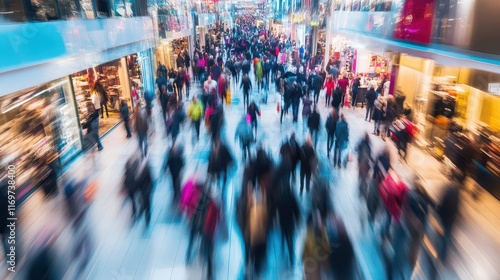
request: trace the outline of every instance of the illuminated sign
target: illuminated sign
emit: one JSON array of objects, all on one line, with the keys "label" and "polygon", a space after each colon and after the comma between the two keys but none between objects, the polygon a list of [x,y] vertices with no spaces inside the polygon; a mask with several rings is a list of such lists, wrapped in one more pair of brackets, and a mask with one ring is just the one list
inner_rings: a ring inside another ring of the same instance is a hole
[{"label": "illuminated sign", "polygon": [[496,95],[500,95],[500,83],[489,83],[488,86],[488,92]]}]

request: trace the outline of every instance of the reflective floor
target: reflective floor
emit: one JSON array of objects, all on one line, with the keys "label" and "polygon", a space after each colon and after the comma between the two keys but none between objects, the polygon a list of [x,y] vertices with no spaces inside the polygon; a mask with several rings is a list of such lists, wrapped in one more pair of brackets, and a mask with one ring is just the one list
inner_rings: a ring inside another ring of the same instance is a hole
[{"label": "reflective floor", "polygon": [[[206,279],[206,269],[200,257],[190,264],[185,262],[189,231],[187,223],[172,204],[171,179],[161,169],[165,153],[171,142],[166,139],[158,111],[159,107],[155,106],[155,130],[149,141],[150,145],[149,161],[152,167],[156,185],[153,196],[152,221],[149,228],[145,227],[144,218],[133,224],[130,219],[131,210],[120,191],[125,162],[138,147],[136,137],[126,140],[123,126],[118,126],[103,139],[104,151],[92,151],[77,159],[65,175],[95,178],[98,183],[98,190],[88,216],[86,226],[92,238],[93,255],[85,270],[80,272],[70,261],[75,234],[66,226],[62,196],[46,200],[40,192],[35,193],[18,211],[20,228],[17,238],[21,240],[23,251],[28,251],[42,229],[49,226],[58,229],[59,237],[56,242],[59,263],[65,279]],[[461,215],[454,233],[450,262],[439,269],[442,279],[499,279],[500,271],[495,261],[500,258],[500,203],[485,191],[479,191],[476,200],[464,191]],[[326,136],[323,128],[318,143],[318,154],[323,165],[322,173],[331,179],[331,193],[335,209],[343,219],[354,248],[360,279],[386,279],[385,265],[380,244],[370,228],[362,226],[365,213],[357,194],[357,165],[355,161],[349,162],[346,169],[334,169],[332,162],[326,155]],[[241,152],[234,140],[234,131],[243,111],[240,93],[233,88],[233,103],[225,108],[225,125],[222,133],[237,159],[237,169],[232,171],[228,184],[226,209],[228,236],[216,241],[214,279],[245,279],[245,268],[242,250],[243,242],[235,221],[235,198],[239,195],[242,173]],[[260,105],[262,115],[259,121],[258,138],[277,160],[280,142],[294,130],[302,143],[305,132],[301,118],[297,124],[292,124],[291,115],[280,124],[276,106],[277,96],[270,93],[267,105]],[[266,262],[262,279],[303,279],[301,256],[305,233],[304,217],[300,232],[295,241],[295,262],[293,266],[287,263],[287,255],[282,251],[281,236],[277,230],[272,231],[269,238]],[[408,163],[400,162],[394,152],[393,159],[397,171],[404,177],[410,179],[416,175],[423,177],[423,185],[433,198],[439,197],[440,188],[447,180],[441,171],[440,163],[415,145],[410,149]],[[187,122],[180,133],[184,143],[187,167],[184,173],[184,179],[193,174],[206,174],[209,149],[209,140],[202,126],[201,140],[193,145],[191,141],[191,127]],[[350,127],[352,143],[357,143],[365,131],[372,133],[373,123],[364,122],[364,109],[343,109]],[[23,279],[23,263],[18,263],[18,272],[14,275],[7,273],[5,279]],[[375,153],[387,145],[381,139],[372,136]],[[322,129],[328,112],[322,99],[319,106],[322,117]],[[309,208],[307,196],[300,197],[303,210]],[[409,272],[406,278],[424,279],[417,270],[412,276]],[[254,88],[253,97],[257,101],[259,95]]]}]

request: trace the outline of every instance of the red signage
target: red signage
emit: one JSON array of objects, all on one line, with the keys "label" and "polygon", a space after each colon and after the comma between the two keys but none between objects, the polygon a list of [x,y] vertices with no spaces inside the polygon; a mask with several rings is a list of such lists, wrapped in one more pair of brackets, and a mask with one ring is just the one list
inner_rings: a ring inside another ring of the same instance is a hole
[{"label": "red signage", "polygon": [[398,22],[396,22],[393,34],[394,38],[412,41],[422,43],[430,43],[434,10],[435,0],[407,0],[404,5],[399,18]]}]

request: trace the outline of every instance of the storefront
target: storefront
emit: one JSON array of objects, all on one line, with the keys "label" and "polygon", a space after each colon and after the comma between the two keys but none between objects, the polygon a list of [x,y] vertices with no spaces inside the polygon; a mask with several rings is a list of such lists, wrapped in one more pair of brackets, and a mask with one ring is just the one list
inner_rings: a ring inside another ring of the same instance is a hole
[{"label": "storefront", "polygon": [[168,70],[172,69],[177,70],[177,59],[181,53],[187,52],[189,54],[191,53],[189,36],[185,36],[177,39],[162,40],[160,45],[156,49],[156,54],[157,60],[161,65],[165,66]]},{"label": "storefront", "polygon": [[16,182],[18,199],[23,199],[41,182],[47,178],[51,166],[54,170],[58,170],[76,156],[82,149],[81,137],[74,97],[71,88],[71,81],[67,76],[45,84],[0,97],[1,108],[0,115],[0,140],[3,144],[0,150],[0,158],[5,159],[11,164],[16,166]]},{"label": "storefront", "polygon": [[[101,116],[99,128],[99,136],[104,134],[121,121],[120,112],[120,106],[121,100],[125,100],[131,109],[132,107],[131,88],[131,84],[129,80],[129,66],[132,74],[136,77],[141,74],[139,65],[132,63],[133,59],[129,58],[130,65],[127,64],[127,58],[121,58],[107,63],[96,66],[92,68],[75,73],[71,75],[80,122],[84,120],[87,113],[87,103],[92,101],[92,94],[98,95],[97,100],[101,100],[100,111]],[[97,90],[98,84],[102,85],[107,93],[106,97],[100,96]],[[139,79],[134,78],[137,83]]]}]

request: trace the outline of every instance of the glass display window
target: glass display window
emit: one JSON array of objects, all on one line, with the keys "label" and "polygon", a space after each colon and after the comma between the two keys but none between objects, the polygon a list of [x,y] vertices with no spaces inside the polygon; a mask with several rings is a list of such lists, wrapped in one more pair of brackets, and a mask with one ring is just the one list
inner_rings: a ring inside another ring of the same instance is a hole
[{"label": "glass display window", "polygon": [[130,108],[132,105],[132,101],[130,93],[130,85],[127,61],[124,57],[77,73],[71,75],[73,83],[80,122],[84,120],[88,114],[87,109],[87,103],[91,102],[99,111],[100,117],[99,128],[99,136],[103,134],[120,122],[121,118],[120,113],[120,104],[122,99],[126,101]]},{"label": "glass display window", "polygon": [[9,164],[16,165],[17,172],[23,175],[17,178],[18,192],[21,196],[29,192],[29,188],[37,185],[46,173],[49,165],[55,169],[59,169],[70,161],[82,148],[79,126],[69,77],[65,77],[45,84],[0,97],[0,140],[3,144],[0,148],[0,158],[9,158]]}]

